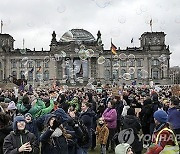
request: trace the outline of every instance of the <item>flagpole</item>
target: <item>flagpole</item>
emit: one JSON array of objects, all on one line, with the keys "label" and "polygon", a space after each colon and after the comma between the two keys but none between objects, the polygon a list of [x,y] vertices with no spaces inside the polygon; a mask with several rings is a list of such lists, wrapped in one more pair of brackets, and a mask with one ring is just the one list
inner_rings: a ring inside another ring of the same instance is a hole
[{"label": "flagpole", "polygon": [[150,21],[151,33],[152,31],[152,18]]},{"label": "flagpole", "polygon": [[152,31],[152,24],[151,26],[151,33]]},{"label": "flagpole", "polygon": [[[112,51],[110,51],[111,53],[111,84],[113,84],[113,78],[112,65]],[[112,37],[111,40],[111,46],[110,50],[112,50]]]},{"label": "flagpole", "polygon": [[1,19],[1,35],[2,33],[3,21]]},{"label": "flagpole", "polygon": [[23,50],[24,48],[25,41],[23,37],[23,39]]}]

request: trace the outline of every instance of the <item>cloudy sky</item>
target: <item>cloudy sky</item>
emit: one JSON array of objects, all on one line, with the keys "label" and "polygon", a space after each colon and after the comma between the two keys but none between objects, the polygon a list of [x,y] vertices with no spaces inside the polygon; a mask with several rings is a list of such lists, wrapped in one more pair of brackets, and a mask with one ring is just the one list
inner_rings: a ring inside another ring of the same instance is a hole
[{"label": "cloudy sky", "polygon": [[152,17],[153,23],[153,31],[164,31],[166,34],[166,45],[170,45],[170,49],[172,53],[171,58],[171,66],[180,66],[180,0],[103,0],[5,0],[0,2],[0,19],[3,20],[3,33],[7,33],[13,36],[15,40],[15,48],[22,48],[23,37],[25,40],[25,47],[31,49],[35,48],[40,51],[43,46],[44,49],[49,50],[49,46],[51,39],[51,34],[55,29],[58,41],[66,31],[76,28],[81,28],[86,30],[93,34],[96,39],[98,30],[100,30],[102,34],[102,38],[105,49],[110,49],[110,40],[112,39],[114,44],[122,49],[133,46],[130,42],[133,37],[134,39],[134,45],[139,47],[139,38],[141,34],[150,30],[149,22]]}]

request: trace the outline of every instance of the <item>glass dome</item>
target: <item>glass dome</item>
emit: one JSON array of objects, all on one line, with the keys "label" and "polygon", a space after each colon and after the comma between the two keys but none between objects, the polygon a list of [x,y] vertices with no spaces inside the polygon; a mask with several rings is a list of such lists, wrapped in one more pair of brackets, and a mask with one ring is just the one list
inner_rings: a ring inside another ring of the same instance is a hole
[{"label": "glass dome", "polygon": [[89,32],[83,29],[74,29],[70,30],[68,32],[64,33],[62,37],[60,38],[60,42],[64,42],[79,41],[95,41],[95,39],[93,35]]}]

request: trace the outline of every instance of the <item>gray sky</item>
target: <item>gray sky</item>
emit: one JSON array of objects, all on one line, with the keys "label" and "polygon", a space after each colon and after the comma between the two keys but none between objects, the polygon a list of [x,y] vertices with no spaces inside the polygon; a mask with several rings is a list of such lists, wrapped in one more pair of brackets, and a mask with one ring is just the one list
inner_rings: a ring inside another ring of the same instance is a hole
[{"label": "gray sky", "polygon": [[1,0],[0,7],[0,19],[4,22],[3,33],[7,33],[13,36],[15,40],[15,48],[22,48],[23,37],[25,40],[25,47],[31,49],[35,48],[40,51],[42,47],[47,50],[49,50],[49,45],[52,37],[51,35],[54,29],[57,35],[57,39],[58,41],[65,32],[74,28],[81,28],[86,30],[93,34],[96,39],[98,30],[101,30],[102,38],[105,49],[109,49],[110,47],[111,37],[114,44],[122,49],[133,46],[130,42],[133,36],[135,46],[139,46],[139,38],[141,34],[150,30],[149,22],[152,17],[153,23],[153,31],[164,31],[166,34],[166,45],[170,45],[170,49],[172,53],[171,58],[171,66],[180,66],[180,1],[178,0],[102,0],[5,0]]}]

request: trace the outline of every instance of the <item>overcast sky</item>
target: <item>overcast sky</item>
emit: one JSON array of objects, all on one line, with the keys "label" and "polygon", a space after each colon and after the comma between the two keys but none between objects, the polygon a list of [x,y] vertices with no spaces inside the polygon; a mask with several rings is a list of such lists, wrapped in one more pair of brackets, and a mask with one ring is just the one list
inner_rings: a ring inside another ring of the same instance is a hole
[{"label": "overcast sky", "polygon": [[138,47],[139,45],[139,37],[145,32],[150,31],[149,21],[152,17],[153,23],[153,31],[164,31],[166,34],[166,45],[170,45],[170,49],[172,53],[171,58],[171,66],[180,66],[180,0],[1,0],[0,7],[0,19],[3,20],[3,32],[12,35],[15,40],[15,48],[22,48],[23,37],[25,40],[25,47],[33,50],[34,46],[39,51],[42,47],[48,51],[52,36],[51,35],[54,30],[56,31],[58,41],[66,31],[76,28],[81,28],[86,30],[93,34],[96,39],[98,30],[101,30],[102,38],[105,49],[109,49],[110,47],[111,37],[114,44],[122,49],[126,49],[127,46],[133,46],[130,42],[133,37],[134,39],[134,45]]}]

